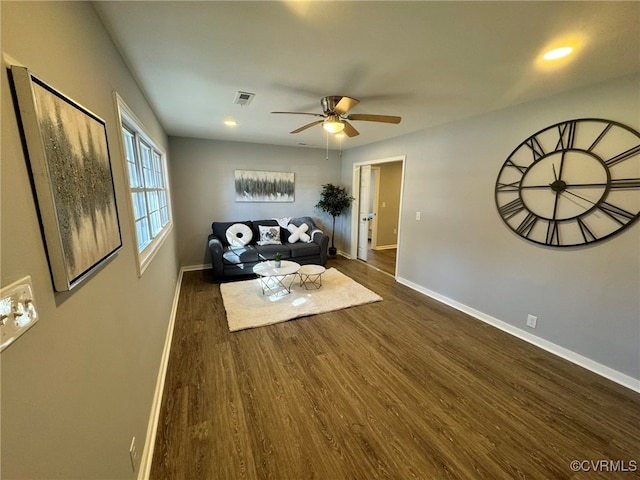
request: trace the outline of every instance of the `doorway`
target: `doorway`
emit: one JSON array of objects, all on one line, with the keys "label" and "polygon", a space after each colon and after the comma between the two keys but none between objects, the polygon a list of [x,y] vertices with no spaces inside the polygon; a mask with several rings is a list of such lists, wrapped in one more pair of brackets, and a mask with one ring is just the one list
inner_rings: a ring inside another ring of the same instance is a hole
[{"label": "doorway", "polygon": [[397,264],[400,229],[400,217],[404,176],[404,167],[405,155],[369,161],[358,162],[353,165],[353,181],[352,190],[355,200],[352,205],[351,246],[350,257],[359,259],[395,276]]}]

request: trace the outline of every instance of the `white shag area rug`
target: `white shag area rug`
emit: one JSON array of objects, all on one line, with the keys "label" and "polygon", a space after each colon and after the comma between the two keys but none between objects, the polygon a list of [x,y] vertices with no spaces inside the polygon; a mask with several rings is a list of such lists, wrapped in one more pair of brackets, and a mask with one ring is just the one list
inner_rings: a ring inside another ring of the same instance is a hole
[{"label": "white shag area rug", "polygon": [[329,268],[322,276],[322,288],[307,290],[300,286],[299,275],[288,276],[283,280],[286,286],[293,280],[290,294],[283,294],[282,289],[277,289],[275,294],[263,293],[259,279],[220,284],[220,286],[230,332],[269,325],[297,318],[331,311],[383,300],[380,296],[351,279],[334,268]]}]

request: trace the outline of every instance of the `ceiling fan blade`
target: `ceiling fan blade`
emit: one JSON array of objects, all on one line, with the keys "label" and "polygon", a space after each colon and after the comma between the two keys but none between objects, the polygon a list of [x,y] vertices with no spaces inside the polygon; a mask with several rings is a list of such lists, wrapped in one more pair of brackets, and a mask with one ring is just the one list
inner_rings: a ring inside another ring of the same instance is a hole
[{"label": "ceiling fan blade", "polygon": [[334,109],[335,113],[339,115],[343,115],[357,105],[360,101],[356,99],[349,97],[343,96],[340,100],[336,105]]},{"label": "ceiling fan blade", "polygon": [[348,137],[353,137],[359,135],[359,132],[348,122],[343,120],[345,127],[343,131]]},{"label": "ceiling fan blade", "polygon": [[376,122],[398,124],[401,122],[401,117],[397,116],[384,115],[362,114],[352,114],[345,117],[349,120],[355,120]]},{"label": "ceiling fan blade", "polygon": [[299,133],[309,128],[318,124],[323,123],[324,120],[318,120],[305,125],[289,133],[294,134]]},{"label": "ceiling fan blade", "polygon": [[302,112],[285,112],[277,111],[275,112],[270,112],[273,114],[285,114],[304,115],[310,115],[325,118],[325,115],[316,113]]}]

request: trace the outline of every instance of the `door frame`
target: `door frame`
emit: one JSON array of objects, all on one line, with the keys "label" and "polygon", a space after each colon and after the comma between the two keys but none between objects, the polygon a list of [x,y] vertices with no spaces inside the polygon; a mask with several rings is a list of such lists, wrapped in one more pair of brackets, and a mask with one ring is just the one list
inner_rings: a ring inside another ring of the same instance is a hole
[{"label": "door frame", "polygon": [[405,169],[406,165],[406,155],[398,155],[374,160],[355,162],[352,167],[352,193],[357,192],[357,201],[352,202],[351,211],[351,233],[350,250],[349,254],[351,259],[357,259],[358,238],[359,202],[359,176],[357,172],[362,165],[375,165],[402,161],[402,167],[400,191],[399,213],[398,220],[398,229],[396,263],[396,275],[397,273],[397,266],[400,255],[401,239],[402,227],[401,229],[404,194]]},{"label": "door frame", "polygon": [[358,205],[358,236],[357,234],[358,244],[356,250],[356,258],[365,261],[367,260],[368,248],[368,236],[371,223],[369,216],[371,212],[370,206],[371,200],[371,177],[373,168],[368,164],[364,164],[356,167],[356,174],[359,180],[358,193],[356,196],[356,202]]},{"label": "door frame", "polygon": [[379,192],[380,182],[380,167],[376,167],[372,166],[371,171],[375,173],[375,181],[373,185],[373,190],[369,193],[373,198],[373,217],[371,220],[371,227],[372,233],[371,244],[371,248],[375,250],[377,246],[377,235],[378,221],[377,223],[378,209]]}]

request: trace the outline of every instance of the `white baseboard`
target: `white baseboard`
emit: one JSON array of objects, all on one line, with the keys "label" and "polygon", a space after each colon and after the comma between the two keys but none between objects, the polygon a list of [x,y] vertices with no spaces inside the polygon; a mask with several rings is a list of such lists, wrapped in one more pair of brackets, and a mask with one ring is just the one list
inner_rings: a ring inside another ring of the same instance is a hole
[{"label": "white baseboard", "polygon": [[384,250],[393,249],[397,249],[397,244],[393,244],[391,245],[377,245],[377,246],[372,249],[374,250]]},{"label": "white baseboard", "polygon": [[187,271],[188,267],[180,270],[175,288],[173,301],[162,354],[156,384],[147,430],[146,438],[138,472],[137,480],[149,480],[160,413],[164,388],[174,329],[176,316],[182,281],[184,271]]},{"label": "white baseboard", "polygon": [[182,272],[190,271],[194,271],[210,269],[212,268],[212,264],[199,264],[201,265],[196,265],[184,266],[181,268]]},{"label": "white baseboard", "polygon": [[542,349],[580,366],[636,392],[640,393],[640,380],[636,379],[551,342],[531,334],[510,324],[472,308],[432,291],[401,277],[396,277],[398,282],[434,299],[452,307],[477,319],[493,326]]}]

